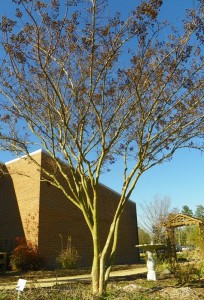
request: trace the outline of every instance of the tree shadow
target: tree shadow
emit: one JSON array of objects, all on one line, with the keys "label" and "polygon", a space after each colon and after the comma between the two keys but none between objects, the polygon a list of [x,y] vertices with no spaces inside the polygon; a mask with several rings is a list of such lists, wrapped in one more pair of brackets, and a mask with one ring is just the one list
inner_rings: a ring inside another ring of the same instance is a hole
[{"label": "tree shadow", "polygon": [[113,282],[130,281],[134,281],[140,279],[146,279],[147,277],[146,273],[139,273],[141,274],[127,275],[110,277],[109,281],[111,282],[115,281]]}]

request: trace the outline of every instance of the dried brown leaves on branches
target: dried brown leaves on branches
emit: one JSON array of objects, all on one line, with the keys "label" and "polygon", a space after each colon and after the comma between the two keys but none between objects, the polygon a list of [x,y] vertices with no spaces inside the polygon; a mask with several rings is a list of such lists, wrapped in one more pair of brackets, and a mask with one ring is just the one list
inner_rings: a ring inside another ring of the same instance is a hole
[{"label": "dried brown leaves on branches", "polygon": [[[16,0],[16,18],[3,17],[0,26],[2,36],[1,41],[0,94],[1,92],[0,117],[0,147],[20,153],[27,153],[35,144],[46,150],[51,156],[65,179],[67,177],[60,165],[58,158],[69,164],[74,181],[67,183],[74,192],[75,198],[68,198],[81,209],[89,225],[90,230],[96,232],[97,220],[97,186],[101,173],[111,168],[118,158],[124,160],[124,168],[121,172],[124,182],[119,205],[113,220],[111,232],[107,239],[111,243],[98,254],[98,259],[104,259],[112,246],[111,254],[115,253],[118,223],[126,202],[135,186],[140,175],[149,168],[170,158],[177,149],[182,147],[203,148],[204,116],[203,85],[203,58],[202,54],[203,32],[203,1],[198,1],[197,9],[188,10],[188,14],[182,31],[177,31],[158,19],[161,1],[150,0],[144,1],[132,11],[127,19],[123,20],[119,13],[113,14],[109,13],[108,2],[104,0],[80,1],[58,1]],[[54,184],[58,185],[57,179],[52,179]],[[89,197],[91,187],[93,197]],[[163,33],[164,29],[170,36]],[[86,185],[89,177],[90,184]]]}]

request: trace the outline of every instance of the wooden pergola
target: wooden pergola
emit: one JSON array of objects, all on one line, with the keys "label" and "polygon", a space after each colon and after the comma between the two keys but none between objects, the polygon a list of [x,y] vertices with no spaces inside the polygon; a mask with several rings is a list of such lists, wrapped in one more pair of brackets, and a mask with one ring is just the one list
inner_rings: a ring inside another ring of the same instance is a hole
[{"label": "wooden pergola", "polygon": [[181,227],[184,226],[190,226],[195,225],[199,227],[200,234],[203,235],[204,235],[204,222],[201,220],[197,218],[191,217],[191,216],[179,213],[169,218],[169,220],[164,224],[167,243],[168,255],[170,257],[174,257],[176,260],[176,252],[175,233],[175,228]]}]

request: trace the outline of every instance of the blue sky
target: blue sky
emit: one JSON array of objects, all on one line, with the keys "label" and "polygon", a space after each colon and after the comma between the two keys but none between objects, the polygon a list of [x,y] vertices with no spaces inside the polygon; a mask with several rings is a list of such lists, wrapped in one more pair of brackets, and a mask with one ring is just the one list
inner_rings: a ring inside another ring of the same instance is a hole
[{"label": "blue sky", "polygon": [[[181,210],[183,205],[188,205],[194,212],[197,205],[201,204],[204,205],[204,153],[203,155],[198,151],[194,150],[182,149],[176,153],[171,161],[155,167],[146,172],[140,179],[131,197],[138,205],[138,215],[140,219],[142,213],[139,206],[143,201],[147,202],[151,202],[157,195],[161,197],[169,197],[172,204],[172,208],[177,208]],[[161,18],[164,18],[172,22],[178,26],[180,25],[185,15],[185,9],[193,7],[196,7],[198,1],[194,0],[163,0],[164,4],[160,12]],[[132,9],[137,1],[133,0],[126,1],[122,0],[109,0],[112,6],[126,14],[127,9]],[[114,179],[111,187],[116,190],[118,189],[117,176],[118,169],[112,175]],[[104,183],[108,185],[110,180],[104,176]]]},{"label": "blue sky", "polygon": [[[170,162],[154,167],[141,177],[135,190],[132,195],[131,199],[137,202],[137,204],[141,203],[144,201],[148,203],[154,199],[156,195],[163,197],[170,197],[173,209],[174,207],[181,209],[183,205],[188,205],[193,211],[199,203],[200,204],[204,205],[204,153],[203,155],[198,151],[184,149],[186,150],[179,150]],[[164,0],[164,5],[161,11],[161,17],[170,20],[174,23],[179,24],[184,17],[185,9],[186,8],[196,5],[197,0]],[[140,0],[109,0],[111,10],[114,9],[122,12],[125,17],[128,13]],[[103,176],[102,183],[103,183],[109,186],[111,181],[111,188],[119,192],[120,192],[120,183],[118,174],[121,171],[116,167],[111,174]],[[14,11],[12,1],[10,0],[1,0],[0,16],[5,13],[12,15]],[[4,153],[0,152],[0,161],[6,162],[13,158],[10,153]],[[140,218],[140,210],[138,204],[139,216]]]},{"label": "blue sky", "polygon": [[[170,162],[163,163],[162,165],[158,165],[144,173],[140,179],[131,197],[131,199],[137,203],[138,209],[138,217],[140,218],[142,214],[139,204],[144,202],[148,203],[152,201],[156,196],[167,197],[171,200],[172,208],[182,209],[182,206],[187,205],[194,211],[196,209],[196,205],[200,204],[204,205],[204,154],[202,155],[199,151],[183,149],[176,153]],[[119,192],[119,185],[120,183],[118,175],[119,169],[112,172],[111,187]],[[103,177],[103,183],[110,186],[110,178],[105,175]]]}]

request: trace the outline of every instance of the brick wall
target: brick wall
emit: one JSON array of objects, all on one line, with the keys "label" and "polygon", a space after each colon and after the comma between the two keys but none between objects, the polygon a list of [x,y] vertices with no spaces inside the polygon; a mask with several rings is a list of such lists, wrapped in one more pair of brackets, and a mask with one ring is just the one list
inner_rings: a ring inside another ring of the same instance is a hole
[{"label": "brick wall", "polygon": [[[136,205],[133,201],[128,201],[125,208],[120,222],[119,229],[118,247],[116,255],[116,263],[121,264],[126,264],[135,263],[139,261],[138,253],[135,247],[136,244],[138,244],[137,227],[136,209]],[[109,229],[109,225],[112,219],[117,205],[120,197],[120,195],[108,188],[102,185],[101,185],[99,190],[100,204],[100,217],[101,233],[103,241],[104,242],[107,235]]]},{"label": "brick wall", "polygon": [[[44,259],[48,267],[55,267],[56,263],[56,257],[61,249],[61,236],[65,247],[67,239],[70,235],[72,239],[72,245],[77,249],[80,256],[80,260],[79,264],[82,266],[91,266],[93,254],[91,235],[80,210],[68,200],[62,192],[43,180],[43,176],[39,169],[35,164],[24,159],[19,159],[6,165],[10,173],[10,185],[13,185],[13,197],[9,196],[9,203],[7,203],[8,215],[11,208],[15,207],[18,223],[22,225],[16,231],[16,218],[14,218],[12,223],[10,219],[9,231],[13,230],[12,237],[17,233],[24,232],[26,237],[33,242],[37,241],[40,254]],[[135,203],[129,201],[126,206],[120,225],[120,230],[116,263],[124,264],[127,263],[136,263],[138,260],[138,253],[135,247],[137,243],[137,231],[136,208]],[[104,243],[117,203],[119,199],[119,195],[111,190],[100,184],[99,190],[100,228],[102,243]],[[37,152],[31,156],[39,163],[48,169],[54,168],[50,162],[50,158],[43,152]],[[1,223],[9,223],[6,220]],[[5,190],[4,200],[7,192]],[[2,181],[0,184],[6,185]],[[0,200],[0,205],[4,202]],[[9,236],[8,230],[5,230]],[[2,207],[3,211],[6,208]]]},{"label": "brick wall", "polygon": [[[92,262],[93,252],[91,235],[86,224],[83,216],[80,210],[68,200],[60,190],[45,182],[41,182],[40,197],[39,230],[39,247],[40,251],[44,257],[49,257],[49,264],[53,265],[55,261],[55,258],[61,249],[60,239],[59,235],[62,235],[64,244],[66,245],[67,237],[71,236],[73,245],[77,249],[80,256],[80,265],[86,266],[90,266]],[[121,222],[119,230],[120,232],[118,244],[118,249],[116,257],[116,263],[124,264],[129,263],[135,263],[139,261],[138,252],[134,246],[138,243],[137,236],[137,230],[136,207],[135,203],[128,201]],[[102,245],[105,242],[107,235],[120,195],[108,188],[100,184],[99,189],[99,200],[100,222],[100,231]],[[43,153],[42,166],[51,171],[52,165],[48,156]]]},{"label": "brick wall", "polygon": [[[7,235],[12,236],[18,236],[23,235],[34,244],[37,244],[38,240],[39,207],[40,178],[39,167],[26,159],[22,158],[23,159],[18,159],[6,164],[7,170],[9,175],[4,178],[5,181],[4,186],[5,193],[3,202],[6,207],[7,211],[7,224],[9,224],[9,227],[7,227]],[[38,153],[32,156],[37,161],[35,162],[41,163],[41,153]],[[12,218],[11,214],[17,214],[20,222],[17,222],[15,218]],[[22,231],[17,231],[16,224],[18,224],[21,223]],[[8,215],[10,220],[8,223]]]}]

